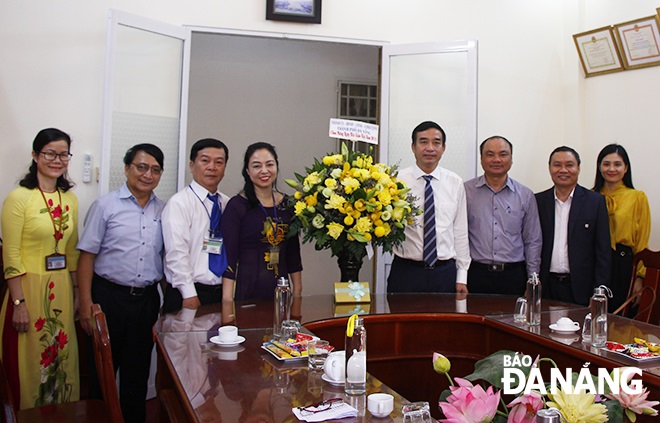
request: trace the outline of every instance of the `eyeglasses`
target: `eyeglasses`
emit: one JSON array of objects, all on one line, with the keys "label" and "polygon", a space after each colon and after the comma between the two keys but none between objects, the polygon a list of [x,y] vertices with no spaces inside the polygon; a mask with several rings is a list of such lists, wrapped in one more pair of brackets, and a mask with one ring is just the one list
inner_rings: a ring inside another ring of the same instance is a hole
[{"label": "eyeglasses", "polygon": [[337,405],[343,402],[343,398],[334,398],[326,400],[304,407],[300,408],[301,415],[305,416],[306,415],[310,415],[321,412],[331,409],[335,405]]},{"label": "eyeglasses", "polygon": [[151,167],[143,163],[135,164],[136,163],[131,163],[137,170],[140,174],[145,174],[149,171],[151,171],[152,175],[158,176],[162,174],[163,170],[163,169],[158,166],[151,166]]},{"label": "eyeglasses", "polygon": [[60,158],[61,162],[68,162],[72,156],[72,154],[68,152],[65,152],[58,154],[53,151],[49,150],[48,151],[44,151],[40,152],[44,157],[47,161],[53,161],[58,157]]}]

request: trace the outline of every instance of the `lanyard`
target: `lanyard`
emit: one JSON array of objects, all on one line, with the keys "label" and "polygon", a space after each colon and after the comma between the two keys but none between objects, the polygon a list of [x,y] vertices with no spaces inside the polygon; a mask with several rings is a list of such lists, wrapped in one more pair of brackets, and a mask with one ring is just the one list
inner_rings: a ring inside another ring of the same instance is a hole
[{"label": "lanyard", "polygon": [[59,229],[58,229],[54,218],[51,212],[50,207],[43,191],[39,186],[39,190],[45,203],[47,212],[50,218],[53,225],[54,231],[53,235],[55,239],[55,253],[58,254],[58,248],[59,240],[63,237],[62,230],[62,221],[61,214],[63,213],[62,204],[61,194],[59,189],[57,189],[59,200],[60,213],[59,222]]},{"label": "lanyard", "polygon": [[[189,185],[189,188],[198,199],[202,205],[208,216],[209,216],[209,220],[211,220],[211,215],[208,210],[204,204],[204,200],[200,198],[197,194],[193,189],[191,185]],[[221,213],[222,211],[222,205],[220,201],[218,204],[218,208],[219,206]]]},{"label": "lanyard", "polygon": [[[277,206],[275,202],[275,198],[273,190],[271,193],[272,195],[274,214],[274,238],[272,239],[276,240],[278,231],[277,233],[278,228],[277,227],[278,223],[277,210]],[[259,204],[262,210],[265,214],[267,219],[270,218],[265,208],[259,200]]]}]

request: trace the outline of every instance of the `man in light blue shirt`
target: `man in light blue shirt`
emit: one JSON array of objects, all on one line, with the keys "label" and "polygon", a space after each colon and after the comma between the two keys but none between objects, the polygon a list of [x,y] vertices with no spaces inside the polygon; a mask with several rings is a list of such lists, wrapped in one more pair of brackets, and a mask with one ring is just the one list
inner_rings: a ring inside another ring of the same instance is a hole
[{"label": "man in light blue shirt", "polygon": [[480,146],[481,164],[484,171],[483,175],[465,182],[467,202],[470,253],[472,259],[468,273],[468,289],[472,293],[523,295],[529,275],[539,272],[542,240],[536,201],[532,191],[508,176],[512,163],[512,145],[505,137],[494,136],[485,140]]},{"label": "man in light blue shirt", "polygon": [[[114,367],[120,371],[120,402],[125,422],[144,422],[146,417],[145,405],[153,342],[151,329],[157,319],[160,302],[157,283],[163,279],[163,240],[161,224],[161,213],[166,203],[156,197],[153,191],[158,185],[163,169],[163,153],[157,146],[150,144],[139,144],[128,150],[124,158],[126,183],[116,190],[96,200],[88,211],[78,247],[81,252],[78,271],[80,302],[81,325],[87,334],[91,335],[91,303],[99,303],[106,315],[110,334]],[[100,397],[95,371],[93,364],[91,368],[90,397]]]}]

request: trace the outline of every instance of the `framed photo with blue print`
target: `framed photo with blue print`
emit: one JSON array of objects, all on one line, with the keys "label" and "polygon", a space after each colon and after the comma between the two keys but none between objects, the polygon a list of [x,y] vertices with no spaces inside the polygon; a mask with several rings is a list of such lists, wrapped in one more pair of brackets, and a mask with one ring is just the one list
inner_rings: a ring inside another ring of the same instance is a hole
[{"label": "framed photo with blue print", "polygon": [[321,24],[321,0],[266,0],[266,19],[269,20],[305,23],[310,23]]}]

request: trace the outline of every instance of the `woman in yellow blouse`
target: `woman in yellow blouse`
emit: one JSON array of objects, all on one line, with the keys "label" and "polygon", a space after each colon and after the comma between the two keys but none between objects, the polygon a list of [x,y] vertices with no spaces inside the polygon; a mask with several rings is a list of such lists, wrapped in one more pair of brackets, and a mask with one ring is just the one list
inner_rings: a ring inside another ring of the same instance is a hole
[{"label": "woman in yellow blouse", "polygon": [[32,161],[29,172],[20,182],[19,187],[10,192],[2,206],[2,221],[4,273],[8,288],[0,310],[0,354],[15,402],[22,409],[79,400],[78,348],[74,321],[74,289],[78,255],[76,248],[78,237],[78,200],[70,190],[73,184],[67,179],[71,140],[67,133],[49,127],[39,132],[33,142]]},{"label": "woman in yellow blouse", "polygon": [[[609,302],[610,313],[617,308],[626,300],[630,285],[630,279],[634,254],[647,248],[650,234],[651,223],[650,210],[647,198],[643,191],[635,190],[633,186],[629,156],[624,148],[617,144],[610,144],[603,148],[597,157],[597,170],[593,191],[599,192],[606,197],[613,253],[612,260],[612,279],[611,288],[614,296]],[[646,270],[642,268],[638,271],[633,292],[640,290]]]}]

